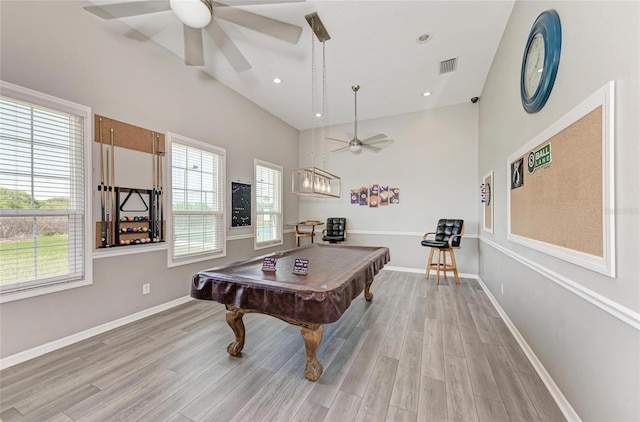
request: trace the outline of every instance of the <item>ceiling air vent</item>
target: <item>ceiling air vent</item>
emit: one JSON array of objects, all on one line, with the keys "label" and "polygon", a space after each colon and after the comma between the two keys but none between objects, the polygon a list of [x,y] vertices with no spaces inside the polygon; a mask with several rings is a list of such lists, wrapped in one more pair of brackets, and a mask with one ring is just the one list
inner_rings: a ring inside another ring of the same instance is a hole
[{"label": "ceiling air vent", "polygon": [[445,60],[440,62],[440,74],[443,74],[455,71],[457,67],[457,62],[458,58],[456,57],[451,59]]}]

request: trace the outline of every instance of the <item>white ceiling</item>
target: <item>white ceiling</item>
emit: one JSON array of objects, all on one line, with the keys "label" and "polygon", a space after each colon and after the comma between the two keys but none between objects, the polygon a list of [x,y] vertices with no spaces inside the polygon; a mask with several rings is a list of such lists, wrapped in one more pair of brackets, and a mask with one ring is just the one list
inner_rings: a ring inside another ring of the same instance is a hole
[{"label": "white ceiling", "polygon": [[[321,82],[322,50],[304,16],[312,12],[317,12],[331,37],[326,43],[327,125],[352,122],[354,118],[352,85],[358,84],[362,87],[358,93],[358,121],[407,113],[466,102],[472,97],[479,96],[512,9],[514,0],[472,1],[378,1],[374,0],[346,1],[311,0],[297,3],[242,6],[243,9],[302,27],[302,34],[297,44],[293,45],[223,20],[216,19],[253,67],[238,74],[209,38],[204,34],[205,64],[200,69],[299,130],[321,126],[321,119],[311,117],[311,50],[312,36],[316,43],[317,82]],[[182,25],[171,11],[120,19],[180,57],[184,57]],[[455,58],[459,59],[456,72],[439,75],[440,61]],[[422,44],[417,42],[418,35],[431,34],[430,41]],[[316,108],[322,108],[322,92],[318,84]],[[95,18],[97,25],[114,25],[109,21]],[[278,86],[271,81],[277,76],[284,82]],[[422,97],[423,91],[432,91],[432,96]],[[91,0],[96,4],[105,4],[104,0]]]}]

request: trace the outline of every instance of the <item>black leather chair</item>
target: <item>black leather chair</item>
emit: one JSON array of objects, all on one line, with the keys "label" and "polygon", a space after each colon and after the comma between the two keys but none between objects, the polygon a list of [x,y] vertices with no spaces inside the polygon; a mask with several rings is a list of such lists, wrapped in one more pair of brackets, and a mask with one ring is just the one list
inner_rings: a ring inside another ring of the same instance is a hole
[{"label": "black leather chair", "polygon": [[339,218],[327,218],[326,228],[322,232],[322,240],[334,244],[339,244],[347,239],[346,224],[346,218],[341,217]]},{"label": "black leather chair", "polygon": [[[464,220],[458,219],[439,219],[436,232],[429,232],[424,235],[420,245],[432,248],[431,249],[426,269],[425,278],[429,278],[431,269],[437,269],[436,281],[439,285],[439,277],[440,271],[443,271],[446,280],[446,271],[453,271],[456,284],[459,284],[459,280],[453,248],[460,248],[461,238],[464,233]],[[435,250],[438,250],[438,257],[437,262],[432,261]],[[451,263],[447,264],[446,253],[450,254]],[[434,239],[428,239],[429,235],[434,235]]]}]

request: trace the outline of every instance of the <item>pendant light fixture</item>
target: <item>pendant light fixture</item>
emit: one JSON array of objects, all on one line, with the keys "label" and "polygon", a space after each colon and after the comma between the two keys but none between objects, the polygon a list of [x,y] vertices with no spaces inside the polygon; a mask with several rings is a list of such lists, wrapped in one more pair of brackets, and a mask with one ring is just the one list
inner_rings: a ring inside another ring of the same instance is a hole
[{"label": "pendant light fixture", "polygon": [[[315,41],[313,35],[311,37],[312,66],[311,85],[311,100],[312,104],[311,111],[312,120],[311,139],[312,150],[311,154],[312,158],[312,166],[305,168],[297,168],[293,170],[292,179],[292,193],[303,196],[308,196],[322,198],[339,198],[341,195],[341,179],[338,177],[322,169],[315,167],[315,153],[313,150],[315,136],[314,131],[314,121],[316,116],[315,105],[315,87],[316,83],[315,70],[316,66]],[[321,112],[322,118],[322,135],[323,143],[325,138],[324,134],[326,123],[326,66],[325,43],[330,37],[316,11],[305,16],[305,17],[317,39],[322,43],[322,108]],[[324,168],[325,157],[324,158],[324,147],[323,152],[322,163]]]}]

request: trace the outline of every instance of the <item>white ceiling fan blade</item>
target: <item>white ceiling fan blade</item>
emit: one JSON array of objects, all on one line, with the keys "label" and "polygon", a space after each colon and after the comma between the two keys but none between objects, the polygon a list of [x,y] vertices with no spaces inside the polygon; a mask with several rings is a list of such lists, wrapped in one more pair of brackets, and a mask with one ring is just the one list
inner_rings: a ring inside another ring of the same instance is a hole
[{"label": "white ceiling fan blade", "polygon": [[378,152],[382,150],[382,148],[377,147],[365,144],[364,145],[363,143],[362,148],[365,149],[375,152]]},{"label": "white ceiling fan blade", "polygon": [[103,19],[114,19],[140,15],[160,12],[170,10],[169,0],[154,0],[150,1],[138,1],[122,3],[117,3],[101,5],[84,6],[83,8],[89,12]]},{"label": "white ceiling fan blade", "polygon": [[349,146],[345,146],[335,150],[330,151],[332,152],[341,152],[349,150]]},{"label": "white ceiling fan blade", "polygon": [[200,28],[192,28],[183,24],[184,40],[185,64],[189,66],[203,66],[204,64],[202,32]]},{"label": "white ceiling fan blade", "polygon": [[245,71],[251,68],[250,64],[241,52],[215,20],[213,20],[204,28],[205,30],[216,45],[221,51],[236,71],[237,72]]},{"label": "white ceiling fan blade", "polygon": [[349,141],[347,141],[335,138],[327,137],[324,139],[336,141],[349,144]]},{"label": "white ceiling fan blade", "polygon": [[301,36],[302,28],[298,26],[257,14],[245,10],[227,6],[224,4],[213,1],[215,17],[222,19],[265,34],[292,44],[296,44]]},{"label": "white ceiling fan blade", "polygon": [[224,0],[219,2],[219,3],[230,6],[258,5],[278,4],[295,3],[305,2],[307,0]]},{"label": "white ceiling fan blade", "polygon": [[378,147],[385,148],[389,146],[394,143],[394,139],[381,139],[383,140],[379,140],[371,142],[363,143],[363,145],[370,145],[368,146],[374,145]]},{"label": "white ceiling fan blade", "polygon": [[384,134],[378,134],[361,140],[361,142],[366,143],[370,143],[373,141],[384,139],[389,137],[388,136]]}]

